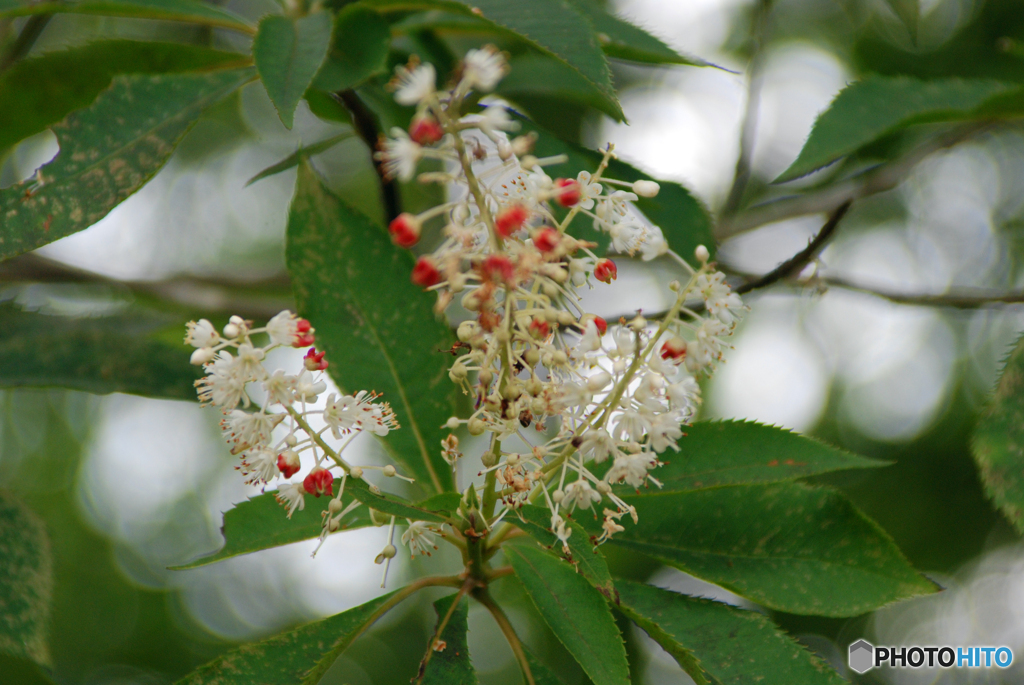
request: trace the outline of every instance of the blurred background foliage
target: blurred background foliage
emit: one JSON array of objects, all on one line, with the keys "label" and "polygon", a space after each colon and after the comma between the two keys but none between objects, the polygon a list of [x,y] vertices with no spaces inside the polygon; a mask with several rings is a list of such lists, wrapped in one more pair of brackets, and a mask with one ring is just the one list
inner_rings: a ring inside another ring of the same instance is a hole
[{"label": "blurred background foliage", "polygon": [[[216,433],[216,416],[186,402],[54,390],[12,389],[0,392],[0,487],[41,517],[50,539],[55,581],[48,636],[57,683],[169,683],[235,644],[358,604],[376,593],[376,567],[369,563],[381,534],[371,528],[332,537],[315,561],[305,543],[179,573],[165,569],[217,548],[221,511],[248,495]],[[709,383],[705,415],[750,418],[798,429],[858,453],[890,460],[891,468],[820,477],[839,487],[890,533],[912,563],[949,590],[854,619],[773,616],[846,676],[845,647],[860,636],[885,644],[1005,644],[1024,655],[1024,546],[983,494],[969,448],[971,430],[1023,319],[1019,305],[975,309],[897,304],[849,289],[781,286],[749,296],[751,308],[725,368]],[[789,185],[770,184],[796,157],[815,117],[847,82],[872,74],[981,77],[1024,82],[1024,6],[1016,0],[623,0],[610,5],[677,48],[724,68],[650,67],[614,61],[613,74],[630,126],[612,122],[566,74],[563,88],[537,87],[530,75],[552,67],[509,38],[497,42],[512,55],[512,73],[498,92],[551,131],[591,146],[613,140],[625,159],[658,177],[682,181],[720,217],[901,155],[927,128],[888,137],[854,157]],[[0,301],[52,315],[110,313],[139,303],[165,311],[157,338],[173,347],[190,317],[274,313],[291,302],[283,262],[284,227],[294,170],[246,185],[246,180],[299,148],[351,130],[347,112],[331,99],[300,104],[293,130],[284,129],[261,85],[252,84],[205,113],[155,180],[93,228],[40,250],[41,260],[0,268]],[[1024,130],[1010,121],[924,160],[896,188],[856,202],[822,259],[833,272],[897,293],[941,293],[964,285],[1012,291],[1024,281]],[[434,622],[429,592],[382,621],[335,664],[324,683],[405,683],[413,672]],[[156,39],[244,51],[239,35],[166,22],[59,15],[44,26],[31,56],[100,39]],[[448,72],[465,49],[496,39],[465,18],[412,15],[393,25],[389,68],[415,54]],[[737,273],[766,272],[802,248],[823,222],[814,216],[773,223],[723,243],[719,258]],[[366,146],[353,135],[312,159],[334,188],[370,216],[382,217],[375,176]],[[520,682],[511,654],[490,619],[471,609],[470,644],[485,683]],[[730,595],[634,555],[608,549],[613,574],[725,599]],[[623,625],[637,683],[669,683],[685,678],[663,652],[640,633]],[[511,618],[530,646],[564,668],[566,683],[586,682],[527,602],[519,601]],[[0,188],[27,177],[58,148],[47,131],[3,153]],[[746,102],[751,92],[758,105],[749,182],[737,188],[733,178]],[[407,124],[377,78],[358,90],[384,129]],[[650,270],[622,265],[617,292],[643,295],[653,281]],[[44,682],[27,664],[0,661],[2,683]],[[411,212],[432,204],[431,188],[403,183],[401,201]],[[217,2],[248,18],[274,9],[270,0]],[[915,673],[877,671],[855,682],[925,682]],[[12,41],[28,19],[0,25],[0,40]],[[613,297],[597,306],[610,315],[620,315]],[[508,581],[495,594],[521,592]],[[1021,681],[1014,668],[1003,682]]]}]

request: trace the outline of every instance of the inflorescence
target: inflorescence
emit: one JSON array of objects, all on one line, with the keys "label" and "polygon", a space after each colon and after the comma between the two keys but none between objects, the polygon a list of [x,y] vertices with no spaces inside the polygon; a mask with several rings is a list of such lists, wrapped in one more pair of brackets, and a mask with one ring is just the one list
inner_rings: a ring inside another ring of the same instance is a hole
[{"label": "inflorescence", "polygon": [[[565,163],[564,157],[535,158],[535,135],[508,136],[520,127],[500,101],[484,99],[482,113],[464,114],[470,94],[491,92],[508,70],[504,55],[491,46],[468,52],[454,87],[438,91],[434,67],[414,62],[399,68],[392,84],[397,102],[417,108],[408,131],[395,128],[376,155],[390,176],[446,186],[448,201],[417,215],[402,213],[388,227],[394,243],[407,249],[418,245],[424,223],[440,216],[444,222],[440,246],[416,259],[412,282],[436,294],[439,315],[457,302],[471,316],[457,326],[458,353],[448,377],[474,401],[470,416],[449,418],[446,427],[489,439],[482,457],[484,485],[473,485],[473,501],[481,501],[490,527],[528,501],[548,507],[553,531],[564,545],[572,532],[566,521],[576,509],[602,511],[602,542],[621,530],[624,515],[636,520],[636,510],[616,495],[616,484],[638,488],[661,485],[653,474],[664,451],[677,448],[701,401],[698,379],[713,372],[745,307],[699,246],[696,270],[670,249],[661,231],[632,204],[660,192],[654,181],[621,182],[605,175],[615,150],[608,144],[597,168],[570,178],[549,178],[543,167]],[[242,460],[241,470],[254,484],[293,476],[300,468],[300,455],[308,454],[316,465],[303,482],[278,485],[278,496],[290,513],[303,506],[303,494],[331,495],[335,468],[345,477],[362,477],[364,467],[350,465],[339,455],[355,434],[366,429],[380,436],[397,427],[391,408],[372,394],[327,398],[327,408],[314,413],[305,407],[327,389],[319,375],[328,362],[311,348],[298,375],[268,374],[261,365],[267,350],[282,344],[308,348],[314,341],[309,323],[284,311],[259,330],[235,316],[220,336],[207,321],[188,324],[194,364],[204,364],[208,376],[197,383],[201,399],[225,411],[224,434]],[[610,250],[649,260],[666,254],[684,269],[684,278],[669,284],[675,302],[656,323],[639,315],[613,323],[585,310],[578,289],[616,280],[616,262],[595,252],[597,244],[570,235],[570,225],[581,214],[609,238]],[[411,521],[402,541],[415,553],[428,553],[441,529]],[[339,492],[325,515],[323,539],[345,515]],[[252,404],[245,390],[249,383],[263,384],[265,405],[249,412],[236,408]],[[454,432],[441,443],[441,453],[453,467],[462,455]],[[310,413],[321,415],[328,428],[315,433],[306,419]],[[393,518],[388,543],[377,562],[395,555]],[[251,336],[265,332],[270,345],[254,346]],[[702,299],[703,314],[686,304]],[[270,434],[280,425],[284,437],[275,441]],[[344,444],[325,449],[328,436]],[[396,475],[394,466],[385,466],[384,475]],[[416,174],[425,160],[432,169]]]}]

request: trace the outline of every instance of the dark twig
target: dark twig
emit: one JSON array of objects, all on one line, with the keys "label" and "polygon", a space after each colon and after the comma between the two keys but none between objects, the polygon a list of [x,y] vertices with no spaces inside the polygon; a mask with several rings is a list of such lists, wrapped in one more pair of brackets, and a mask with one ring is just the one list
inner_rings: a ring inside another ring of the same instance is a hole
[{"label": "dark twig", "polygon": [[502,609],[493,599],[486,587],[480,587],[473,591],[472,596],[484,606],[490,612],[503,633],[519,664],[527,685],[536,685],[524,648],[511,623]]},{"label": "dark twig", "polygon": [[351,113],[355,128],[358,134],[369,148],[372,162],[379,178],[381,198],[385,211],[386,219],[388,223],[395,219],[401,212],[401,205],[397,183],[386,175],[383,165],[377,161],[372,159],[373,153],[377,151],[381,134],[375,116],[366,106],[355,92],[351,90],[346,90],[331,94]]},{"label": "dark twig", "polygon": [[0,286],[33,283],[98,285],[127,291],[140,300],[152,305],[165,308],[169,305],[176,311],[235,314],[248,318],[261,319],[269,318],[284,309],[294,307],[291,297],[283,294],[289,291],[289,279],[283,275],[259,281],[249,281],[203,277],[182,277],[156,281],[123,281],[60,263],[31,253],[0,263]]},{"label": "dark twig", "polygon": [[747,281],[734,289],[737,294],[743,294],[766,287],[776,282],[795,276],[815,258],[825,246],[834,233],[840,222],[850,208],[852,201],[848,200],[833,211],[826,222],[816,236],[811,240],[806,248],[764,275]]},{"label": "dark twig", "polygon": [[38,14],[30,17],[9,49],[0,59],[0,72],[4,71],[17,61],[27,55],[51,19],[53,15],[49,14]]},{"label": "dark twig", "polygon": [[760,0],[754,10],[751,31],[751,55],[748,65],[747,97],[741,131],[739,152],[732,185],[722,209],[722,216],[728,216],[734,214],[740,205],[751,174],[751,166],[760,106],[760,96],[763,79],[764,48],[767,41],[768,26],[772,0]]},{"label": "dark twig", "polygon": [[814,279],[809,285],[817,284],[845,289],[872,295],[900,304],[924,306],[947,307],[970,310],[1009,304],[1024,304],[1024,291],[1010,292],[1002,292],[983,289],[961,289],[940,294],[912,293],[899,292],[887,289],[855,283],[840,277],[826,276]]},{"label": "dark twig", "polygon": [[734,216],[722,218],[715,230],[716,240],[721,241],[767,224],[795,217],[832,211],[843,203],[886,191],[898,186],[919,162],[935,152],[952,146],[991,128],[992,123],[976,123],[963,125],[935,136],[897,159],[852,178],[799,196],[783,198],[748,209]]}]

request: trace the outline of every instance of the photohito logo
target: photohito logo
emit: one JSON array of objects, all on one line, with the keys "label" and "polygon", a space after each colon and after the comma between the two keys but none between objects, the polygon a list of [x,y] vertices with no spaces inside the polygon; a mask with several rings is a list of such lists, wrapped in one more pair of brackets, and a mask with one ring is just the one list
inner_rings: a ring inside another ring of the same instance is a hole
[{"label": "photohito logo", "polygon": [[968,647],[932,646],[890,647],[873,645],[865,640],[861,639],[849,645],[848,666],[859,675],[873,668],[885,665],[902,668],[938,667],[943,668],[1007,668],[1013,663],[1013,652],[1009,647],[978,646]]}]

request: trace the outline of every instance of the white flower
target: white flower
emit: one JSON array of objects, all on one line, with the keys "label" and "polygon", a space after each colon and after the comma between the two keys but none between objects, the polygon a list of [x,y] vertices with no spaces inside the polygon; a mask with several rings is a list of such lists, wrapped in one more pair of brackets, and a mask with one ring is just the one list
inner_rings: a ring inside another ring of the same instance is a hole
[{"label": "white flower", "polygon": [[294,343],[297,333],[298,320],[297,316],[288,310],[284,310],[269,320],[266,326],[266,330],[273,344],[290,346]]},{"label": "white flower", "polygon": [[584,329],[584,333],[578,345],[578,349],[583,352],[593,352],[601,349],[601,334],[595,322],[591,320],[587,322]]},{"label": "white flower", "polygon": [[249,477],[248,483],[267,483],[280,474],[277,465],[277,456],[274,452],[264,448],[260,448],[243,454],[241,469],[243,475]]},{"label": "white flower", "polygon": [[519,123],[511,119],[502,101],[492,101],[481,114],[479,118],[475,121],[475,125],[486,135],[493,140],[497,138],[496,131],[512,131],[516,130],[520,127]]},{"label": "white flower", "polygon": [[246,446],[250,448],[264,445],[269,441],[273,430],[284,418],[286,414],[269,414],[261,412],[250,413],[235,409],[225,416],[221,422],[221,426],[227,440],[236,444]]},{"label": "white flower", "polygon": [[675,441],[682,437],[683,434],[679,426],[678,420],[671,414],[662,414],[653,421],[649,434],[650,438],[650,442],[655,451],[659,453],[670,447],[674,450],[678,451],[678,446]]},{"label": "white flower", "polygon": [[394,96],[398,103],[405,106],[416,106],[434,93],[436,88],[436,73],[433,65],[426,63],[410,69],[403,66],[396,67],[396,77],[397,85]]},{"label": "white flower", "polygon": [[278,369],[264,381],[263,386],[267,394],[267,404],[270,405],[276,404],[289,405],[293,402],[296,378],[285,374],[283,370]]},{"label": "white flower", "polygon": [[560,542],[562,541],[563,549],[568,550],[567,540],[568,540],[572,533],[572,529],[568,527],[565,519],[557,513],[551,516],[551,528]]},{"label": "white flower", "polygon": [[584,408],[592,400],[592,395],[583,385],[573,382],[566,382],[558,388],[555,402],[560,408],[570,410],[575,410]]},{"label": "white flower", "polygon": [[203,403],[220,407],[225,410],[234,409],[243,398],[246,383],[246,379],[241,375],[238,360],[226,351],[221,351],[217,359],[206,367],[207,376],[196,382],[199,400]]},{"label": "white flower", "polygon": [[605,476],[605,480],[610,483],[624,482],[636,488],[640,487],[644,484],[648,471],[658,466],[657,460],[649,456],[641,454],[627,456],[621,456],[616,458],[612,467]]},{"label": "white flower", "polygon": [[599,369],[599,371],[587,379],[587,389],[591,392],[599,392],[609,385],[612,379],[611,375],[605,371]]},{"label": "white flower", "polygon": [[565,489],[563,503],[570,511],[577,507],[589,509],[593,503],[601,502],[601,495],[585,480],[581,478],[569,484]]},{"label": "white flower", "polygon": [[682,379],[668,386],[666,390],[666,395],[674,408],[681,410],[687,413],[692,413],[696,405],[700,400],[700,388],[693,376],[685,375]]},{"label": "white flower", "polygon": [[644,261],[650,261],[662,255],[667,254],[669,247],[660,228],[656,226],[651,226],[647,230],[639,246],[639,250]]},{"label": "white flower", "polygon": [[738,319],[745,308],[739,296],[732,291],[729,285],[725,283],[725,275],[721,272],[715,272],[709,275],[702,272],[697,278],[697,287],[705,301],[709,313],[717,318],[725,325],[732,326]]},{"label": "white flower", "polygon": [[313,376],[308,370],[304,370],[299,374],[295,380],[295,394],[297,399],[306,402],[314,402],[319,394],[326,390],[326,382],[314,380]]},{"label": "white flower", "polygon": [[415,175],[418,162],[422,155],[422,149],[420,145],[410,139],[407,133],[399,128],[395,127],[390,131],[393,137],[385,140],[383,151],[374,156],[383,161],[384,172],[390,177],[396,177],[405,182],[410,181]]},{"label": "white flower", "polygon": [[624,527],[617,523],[617,519],[622,516],[622,512],[616,512],[605,508],[604,513],[604,520],[602,524],[603,534],[597,539],[599,544],[609,539],[613,534],[624,531]]},{"label": "white flower", "polygon": [[300,483],[285,483],[280,486],[275,496],[278,502],[287,507],[288,511],[287,515],[290,519],[292,515],[296,510],[304,510],[304,486]]},{"label": "white flower", "polygon": [[426,522],[420,521],[410,522],[408,528],[403,534],[400,541],[409,548],[410,552],[413,557],[417,554],[431,556],[430,547],[436,551],[437,547],[434,543],[434,538],[437,533],[437,531],[429,526]]},{"label": "white flower", "polygon": [[486,46],[481,49],[475,49],[468,51],[464,59],[463,83],[469,88],[474,88],[483,92],[488,92],[492,90],[507,72],[507,63],[501,52],[493,46]]},{"label": "white flower", "polygon": [[626,440],[638,441],[651,426],[649,418],[639,411],[632,409],[627,409],[618,416],[613,434],[617,440],[622,440],[624,435]]},{"label": "white flower", "polygon": [[598,183],[591,183],[591,174],[586,171],[580,171],[576,179],[579,187],[581,198],[579,205],[582,209],[593,209],[595,202],[595,198],[599,197],[603,191],[602,186]]},{"label": "white flower", "polygon": [[238,348],[237,364],[239,368],[239,372],[247,381],[252,380],[261,380],[266,377],[266,371],[262,364],[265,354],[263,349],[243,342]]},{"label": "white flower", "polygon": [[331,427],[333,436],[338,439],[356,425],[360,417],[355,397],[346,395],[337,400],[333,393],[328,396],[324,410],[323,417],[324,421]]},{"label": "white flower", "polygon": [[187,334],[184,342],[197,348],[211,347],[217,344],[220,340],[219,334],[213,326],[211,322],[205,319],[201,319],[197,322],[191,321],[186,324],[187,328]]},{"label": "white flower", "polygon": [[624,220],[611,226],[609,230],[609,234],[612,240],[611,246],[614,251],[620,253],[633,254],[640,248],[645,237],[646,230],[643,227],[626,220]]},{"label": "white flower", "polygon": [[596,463],[600,463],[606,460],[609,456],[617,453],[616,443],[605,429],[601,428],[593,428],[584,433],[582,442],[579,449],[584,455],[591,455]]}]

